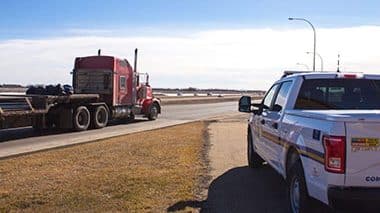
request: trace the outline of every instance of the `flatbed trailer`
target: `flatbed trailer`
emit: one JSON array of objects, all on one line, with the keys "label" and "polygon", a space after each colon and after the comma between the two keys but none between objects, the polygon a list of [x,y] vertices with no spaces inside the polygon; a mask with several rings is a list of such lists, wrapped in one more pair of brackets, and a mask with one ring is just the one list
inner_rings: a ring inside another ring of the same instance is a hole
[{"label": "flatbed trailer", "polygon": [[96,106],[106,106],[105,102],[99,102],[99,94],[73,94],[71,95],[54,96],[50,95],[0,95],[0,129],[28,126],[32,125],[36,129],[41,129],[53,127],[64,128],[72,128],[71,121],[73,120],[72,115],[70,116],[76,108],[84,106],[90,110]]}]

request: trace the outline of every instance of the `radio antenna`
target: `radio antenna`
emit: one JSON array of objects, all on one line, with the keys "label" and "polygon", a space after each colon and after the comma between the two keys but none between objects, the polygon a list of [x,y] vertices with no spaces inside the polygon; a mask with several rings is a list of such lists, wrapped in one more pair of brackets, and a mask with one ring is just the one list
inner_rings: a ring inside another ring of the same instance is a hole
[{"label": "radio antenna", "polygon": [[337,68],[337,72],[340,72],[340,54],[338,54]]}]

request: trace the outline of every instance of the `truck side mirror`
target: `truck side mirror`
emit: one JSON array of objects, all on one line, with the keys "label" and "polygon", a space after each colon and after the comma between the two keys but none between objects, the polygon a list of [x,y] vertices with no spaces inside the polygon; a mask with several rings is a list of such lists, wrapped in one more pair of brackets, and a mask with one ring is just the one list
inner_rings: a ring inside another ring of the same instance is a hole
[{"label": "truck side mirror", "polygon": [[239,101],[239,112],[243,112],[248,113],[252,112],[251,108],[252,104],[251,103],[251,97],[249,96],[242,96]]}]

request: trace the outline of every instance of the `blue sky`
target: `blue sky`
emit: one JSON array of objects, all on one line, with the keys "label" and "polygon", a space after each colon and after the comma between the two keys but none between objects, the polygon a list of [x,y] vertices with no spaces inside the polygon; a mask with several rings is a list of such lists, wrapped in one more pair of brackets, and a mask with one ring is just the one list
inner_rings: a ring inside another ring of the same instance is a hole
[{"label": "blue sky", "polygon": [[289,24],[286,18],[290,16],[306,17],[312,20],[314,24],[320,27],[347,27],[361,25],[380,25],[380,1],[320,0],[307,1],[295,0],[290,1],[270,0],[237,0],[233,1],[219,0],[137,0],[59,0],[16,0],[2,0],[0,11],[0,39],[25,38],[33,38],[74,34],[76,29],[91,30],[110,30],[127,34],[135,34],[147,28],[162,34],[167,30],[183,31],[197,29],[241,28],[260,27],[298,27],[303,25],[297,24]]},{"label": "blue sky", "polygon": [[[133,49],[137,46],[140,50],[139,70],[150,73],[153,86],[162,87],[234,88],[239,89],[267,89],[273,81],[282,75],[283,70],[297,70],[307,68],[296,64],[299,63],[312,67],[311,55],[304,53],[312,50],[313,35],[309,26],[299,21],[287,21],[288,16],[307,18],[314,24],[317,30],[317,52],[323,57],[325,70],[336,70],[336,58],[340,53],[343,70],[376,73],[380,72],[380,1],[306,0],[277,1],[271,0],[162,0],[88,0],[0,0],[0,71],[0,84],[6,83],[31,84],[70,83],[74,57],[93,55],[99,47],[104,53],[133,60]],[[317,58],[317,68],[320,63]]]}]

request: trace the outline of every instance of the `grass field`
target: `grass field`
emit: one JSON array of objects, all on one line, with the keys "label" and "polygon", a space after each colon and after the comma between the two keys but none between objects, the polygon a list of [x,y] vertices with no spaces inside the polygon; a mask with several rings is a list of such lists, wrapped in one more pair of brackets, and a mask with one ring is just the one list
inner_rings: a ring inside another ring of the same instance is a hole
[{"label": "grass field", "polygon": [[19,211],[48,212],[57,211],[61,212],[96,211],[123,211],[134,212],[138,211],[161,212],[178,201],[194,199],[198,190],[197,186],[206,168],[202,151],[206,126],[202,121],[178,126],[123,136],[91,143],[17,157],[0,161],[0,211]]}]

